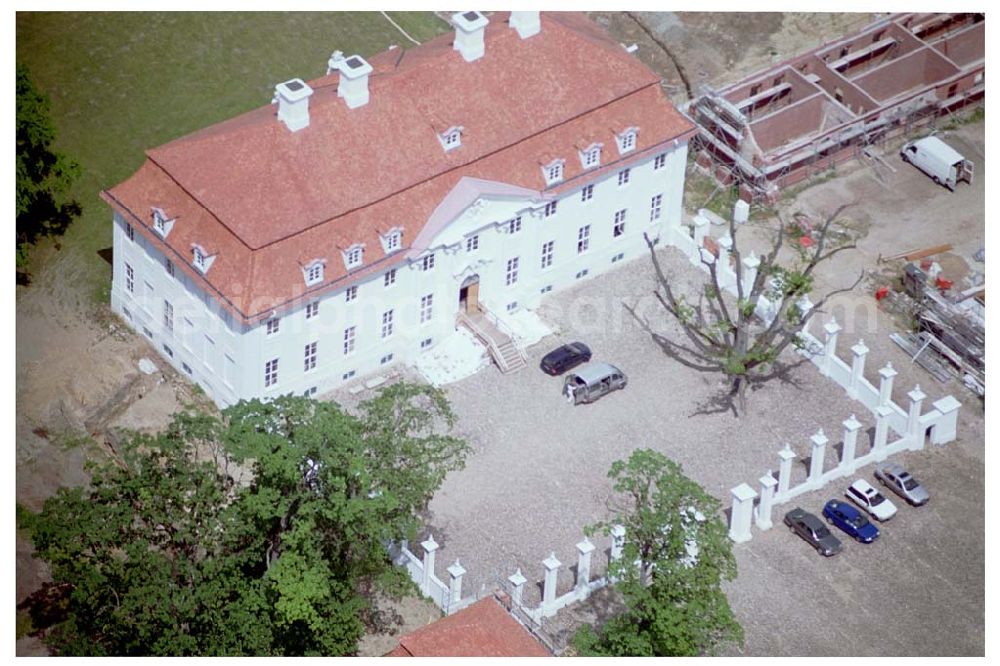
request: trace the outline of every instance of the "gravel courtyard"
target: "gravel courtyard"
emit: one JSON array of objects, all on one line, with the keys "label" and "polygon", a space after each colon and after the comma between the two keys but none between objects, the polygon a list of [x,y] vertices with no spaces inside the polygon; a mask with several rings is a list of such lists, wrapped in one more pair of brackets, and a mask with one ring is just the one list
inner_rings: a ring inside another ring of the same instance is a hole
[{"label": "gravel courtyard", "polygon": [[[853,413],[869,428],[874,419],[806,362],[751,395],[750,413],[737,419],[711,400],[723,390],[719,377],[690,369],[667,357],[624,306],[634,308],[657,331],[678,334],[652,297],[653,273],[647,256],[548,298],[538,312],[557,332],[529,350],[529,368],[505,377],[493,367],[445,388],[459,418],[458,432],[475,447],[464,471],[450,475],[429,506],[428,530],[439,543],[436,574],[447,581],[446,567],[459,558],[466,570],[464,594],[490,589],[519,568],[529,580],[524,597],[530,606],[539,602],[544,559],[553,551],[561,563],[558,594],[568,591],[574,583],[576,548],[585,526],[609,516],[607,468],[636,448],[650,446],[682,464],[686,473],[729,506],[729,489],[745,481],[756,487],[758,477],[777,468],[777,452],[787,441],[798,454],[795,474],[805,478],[810,436],[821,426],[834,444],[839,442],[843,420]],[[866,375],[871,379],[888,359],[899,369],[894,400],[905,405],[905,394],[919,381],[931,401],[951,392],[963,403],[958,442],[900,456],[935,494],[931,504],[918,510],[904,506],[872,547],[849,543],[841,556],[825,561],[780,525],[735,548],[741,575],[726,590],[748,636],[742,655],[976,655],[984,652],[983,417],[981,403],[955,384],[940,385],[914,365],[886,338],[892,323],[878,311],[873,318],[860,318],[842,335],[839,347],[842,358],[860,334],[872,350]],[[938,230],[946,241],[959,236],[965,245],[982,244],[982,181],[964,191],[928,190],[920,174],[904,170],[892,175],[900,189],[872,211],[882,230],[871,234],[851,263],[869,265],[889,240],[910,247],[935,240],[927,232],[918,240],[891,234],[887,226],[910,229],[916,205],[942,208],[953,205],[966,212]],[[614,363],[628,374],[629,386],[590,405],[572,407],[560,396],[561,378],[550,378],[536,369],[541,356],[557,345],[574,340],[590,344],[595,360]],[[796,200],[822,207],[843,189],[879,196],[881,188],[861,171],[808,190]],[[601,615],[599,596],[562,612],[546,628],[561,642],[577,622]],[[658,252],[675,284],[699,285],[703,277],[678,250],[667,247]],[[798,504],[818,514],[825,499],[841,495],[843,488],[833,487],[801,497]],[[593,575],[603,574],[609,541],[599,536]],[[869,306],[872,298],[860,289],[840,307]],[[835,284],[835,274],[826,274],[819,282]],[[777,522],[790,505],[775,509]],[[872,476],[866,467],[857,476]]]}]

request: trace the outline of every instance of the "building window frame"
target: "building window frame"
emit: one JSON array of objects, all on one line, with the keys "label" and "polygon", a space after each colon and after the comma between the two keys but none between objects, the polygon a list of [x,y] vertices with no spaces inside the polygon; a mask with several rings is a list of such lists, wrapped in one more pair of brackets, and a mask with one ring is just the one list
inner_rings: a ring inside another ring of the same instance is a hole
[{"label": "building window frame", "polygon": [[318,341],[314,341],[306,344],[304,347],[304,372],[308,372],[314,370],[317,364],[318,350]]},{"label": "building window frame", "polygon": [[550,240],[542,244],[541,261],[541,270],[546,270],[551,268],[553,264],[554,252],[554,240]]},{"label": "building window frame", "polygon": [[590,239],[591,225],[588,224],[583,226],[578,229],[578,239],[577,246],[578,254],[584,254],[589,251],[590,244],[589,243]]},{"label": "building window frame", "polygon": [[269,360],[265,363],[264,378],[264,383],[265,389],[276,385],[278,381],[278,368],[279,358]]}]

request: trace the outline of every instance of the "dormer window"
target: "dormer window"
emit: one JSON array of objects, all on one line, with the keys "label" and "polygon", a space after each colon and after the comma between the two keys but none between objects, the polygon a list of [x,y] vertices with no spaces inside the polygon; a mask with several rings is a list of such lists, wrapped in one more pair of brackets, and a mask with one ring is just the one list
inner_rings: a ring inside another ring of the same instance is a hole
[{"label": "dormer window", "polygon": [[192,262],[195,268],[204,274],[209,269],[215,258],[215,255],[209,255],[204,248],[197,244],[193,244],[192,249],[193,257]]},{"label": "dormer window", "polygon": [[636,140],[638,131],[638,127],[628,127],[616,136],[617,145],[620,155],[634,150],[636,146]]},{"label": "dormer window", "polygon": [[453,126],[438,135],[439,140],[446,152],[455,149],[461,145],[461,134],[464,128],[460,126]]},{"label": "dormer window", "polygon": [[390,229],[386,234],[380,236],[385,254],[389,254],[401,248],[402,229],[398,227]]},{"label": "dormer window", "polygon": [[561,159],[557,159],[542,167],[544,177],[546,181],[546,185],[552,185],[563,180],[564,166],[565,160]]},{"label": "dormer window", "polygon": [[169,233],[175,220],[168,218],[164,211],[156,207],[152,207],[153,225],[154,229],[161,237],[165,238]]},{"label": "dormer window", "polygon": [[354,244],[343,252],[344,261],[347,269],[349,270],[357,267],[361,265],[363,261],[363,246],[360,244]]},{"label": "dormer window", "polygon": [[307,265],[304,269],[305,281],[308,286],[316,285],[322,282],[324,278],[325,261],[318,259]]},{"label": "dormer window", "polygon": [[593,168],[599,166],[601,154],[602,144],[598,143],[594,143],[579,152],[582,167],[585,169]]}]

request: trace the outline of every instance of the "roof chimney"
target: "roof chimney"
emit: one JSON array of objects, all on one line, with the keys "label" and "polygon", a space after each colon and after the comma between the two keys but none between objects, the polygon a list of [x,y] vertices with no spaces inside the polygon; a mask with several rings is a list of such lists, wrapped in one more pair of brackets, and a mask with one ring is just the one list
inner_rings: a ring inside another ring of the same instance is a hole
[{"label": "roof chimney", "polygon": [[343,98],[349,108],[356,108],[367,104],[369,100],[368,79],[370,74],[373,70],[372,66],[359,55],[353,55],[345,58],[341,51],[334,51],[328,63],[328,75],[334,70],[340,71],[338,90],[338,96]]},{"label": "roof chimney", "polygon": [[314,91],[299,77],[276,85],[274,98],[272,102],[278,105],[277,118],[285,123],[289,130],[295,132],[308,126],[310,122],[309,111],[309,98]]},{"label": "roof chimney", "polygon": [[464,59],[469,63],[482,57],[485,51],[484,40],[485,27],[490,22],[479,11],[467,11],[453,14],[452,21],[456,29],[454,49],[459,51]]},{"label": "roof chimney", "polygon": [[521,39],[525,39],[539,33],[540,31],[540,12],[536,11],[512,11],[510,16],[509,23],[510,27],[516,29]]}]

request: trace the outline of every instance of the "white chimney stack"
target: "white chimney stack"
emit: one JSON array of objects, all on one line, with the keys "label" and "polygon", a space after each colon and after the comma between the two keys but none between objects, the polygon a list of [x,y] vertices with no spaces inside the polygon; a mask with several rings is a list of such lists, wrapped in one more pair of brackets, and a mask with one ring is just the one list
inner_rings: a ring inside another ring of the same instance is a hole
[{"label": "white chimney stack", "polygon": [[456,29],[454,49],[459,51],[466,61],[470,62],[482,58],[485,52],[484,39],[485,27],[490,21],[478,11],[467,11],[453,14],[452,21]]},{"label": "white chimney stack", "polygon": [[509,23],[510,27],[516,29],[521,39],[525,39],[539,33],[540,31],[540,12],[536,11],[512,11],[510,16]]},{"label": "white chimney stack", "polygon": [[353,109],[369,103],[368,77],[374,68],[359,55],[353,55],[345,58],[341,51],[335,51],[329,60],[327,74],[337,69],[340,73],[338,88],[338,96],[343,98],[348,107]]},{"label": "white chimney stack", "polygon": [[278,105],[277,118],[285,123],[289,130],[295,132],[308,126],[310,122],[309,111],[309,98],[314,91],[298,77],[285,82],[277,84],[272,102]]}]

